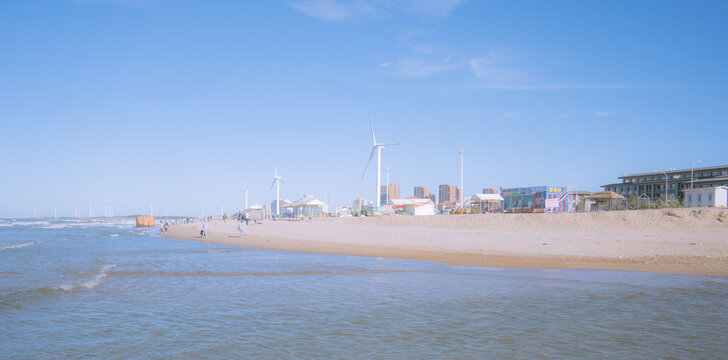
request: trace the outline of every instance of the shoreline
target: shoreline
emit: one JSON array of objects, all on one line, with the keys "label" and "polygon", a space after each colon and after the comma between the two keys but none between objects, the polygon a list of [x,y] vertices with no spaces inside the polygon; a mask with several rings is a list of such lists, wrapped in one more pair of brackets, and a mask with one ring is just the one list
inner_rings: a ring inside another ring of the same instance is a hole
[{"label": "shoreline", "polygon": [[171,226],[168,237],[172,238],[286,251],[421,260],[460,266],[536,269],[581,269],[637,271],[676,274],[728,276],[728,210],[719,208],[705,214],[697,214],[691,209],[657,210],[585,214],[546,215],[542,214],[448,215],[421,217],[396,216],[367,218],[329,218],[298,221],[269,221],[250,226],[247,234],[238,237],[237,222],[210,224],[207,239],[199,237],[199,223]]}]

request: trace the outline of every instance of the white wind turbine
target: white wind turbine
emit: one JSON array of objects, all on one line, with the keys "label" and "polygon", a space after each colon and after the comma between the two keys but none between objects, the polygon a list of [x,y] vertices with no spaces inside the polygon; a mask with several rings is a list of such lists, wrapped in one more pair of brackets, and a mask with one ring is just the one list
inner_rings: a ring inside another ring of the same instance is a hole
[{"label": "white wind turbine", "polygon": [[249,189],[244,183],[243,190],[244,194],[245,192],[245,209],[243,210],[247,210],[248,208],[248,193]]},{"label": "white wind turbine", "polygon": [[273,180],[271,187],[271,190],[275,184],[276,186],[276,216],[280,215],[279,214],[280,202],[280,191],[279,193],[280,187],[280,182],[282,181],[282,177],[280,177],[277,173],[277,167],[276,167]]},{"label": "white wind turbine", "polygon": [[370,121],[370,127],[373,140],[373,146],[370,155],[369,159],[365,167],[364,172],[362,176],[362,180],[371,161],[375,151],[377,152],[377,176],[376,199],[376,205],[378,209],[380,206],[380,202],[381,164],[381,149],[387,146],[397,145],[400,143],[377,143],[371,120]]}]

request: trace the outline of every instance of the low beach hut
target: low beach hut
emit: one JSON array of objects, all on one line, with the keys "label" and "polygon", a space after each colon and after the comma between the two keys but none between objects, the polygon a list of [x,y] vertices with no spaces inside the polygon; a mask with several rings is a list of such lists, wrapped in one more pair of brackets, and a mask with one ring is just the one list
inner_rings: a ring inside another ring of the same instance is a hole
[{"label": "low beach hut", "polygon": [[255,204],[246,209],[249,213],[251,221],[252,220],[263,220],[265,217],[265,208],[259,204]]},{"label": "low beach hut", "polygon": [[478,212],[483,213],[497,211],[501,210],[501,206],[504,199],[501,195],[497,194],[476,194],[471,197],[470,202],[472,208],[478,210]]},{"label": "low beach hut", "polygon": [[323,202],[317,199],[312,196],[307,196],[297,201],[283,206],[283,209],[290,210],[295,218],[310,217],[320,217],[328,213],[328,206]]},{"label": "low beach hut", "polygon": [[603,211],[626,210],[626,198],[612,191],[604,191],[602,192],[596,192],[591,195],[584,197],[586,207],[588,211]]}]

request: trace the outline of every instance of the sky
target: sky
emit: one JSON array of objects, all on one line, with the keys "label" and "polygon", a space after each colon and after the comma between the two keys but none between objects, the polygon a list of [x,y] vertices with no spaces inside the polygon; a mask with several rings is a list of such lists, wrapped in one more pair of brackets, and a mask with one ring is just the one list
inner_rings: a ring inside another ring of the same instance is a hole
[{"label": "sky", "polygon": [[297,0],[277,1],[131,0],[0,0],[0,217],[53,216],[73,216],[77,208],[85,216],[91,203],[97,216],[112,206],[116,215],[147,214],[153,204],[156,214],[199,216],[244,208],[243,184],[249,187],[249,205],[270,203],[276,197],[271,185],[276,167],[281,178],[281,197],[293,200],[307,193],[328,200],[331,207],[351,204],[356,197],[376,198],[376,158],[361,179],[372,145],[370,118],[379,141],[401,143],[382,150],[382,170],[390,168],[390,182],[401,184],[401,197],[413,195],[413,186],[424,185],[437,194],[438,184],[460,184],[460,149],[464,149],[464,188],[468,197],[486,187],[567,186],[595,192],[625,174],[675,168],[728,165],[728,92],[725,85],[728,75],[728,1]]}]

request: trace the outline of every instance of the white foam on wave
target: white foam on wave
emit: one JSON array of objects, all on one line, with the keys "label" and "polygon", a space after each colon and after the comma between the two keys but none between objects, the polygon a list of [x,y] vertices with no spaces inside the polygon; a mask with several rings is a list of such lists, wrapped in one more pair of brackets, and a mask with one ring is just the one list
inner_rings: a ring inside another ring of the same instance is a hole
[{"label": "white foam on wave", "polygon": [[120,235],[118,234],[113,234],[109,235],[109,237],[117,237]]},{"label": "white foam on wave", "polygon": [[33,245],[34,244],[40,244],[44,242],[40,241],[34,241],[36,242],[31,242],[16,244],[0,247],[0,251],[5,251],[5,250],[21,248]]},{"label": "white foam on wave", "polygon": [[45,226],[51,224],[47,221],[14,221],[13,223],[14,225],[25,226]]},{"label": "white foam on wave", "polygon": [[107,277],[106,271],[110,270],[116,266],[116,264],[106,264],[96,273],[92,279],[86,281],[79,284],[74,285],[70,284],[64,284],[56,287],[61,290],[68,291],[78,288],[89,288],[87,289],[93,288],[99,284],[103,278]]}]

